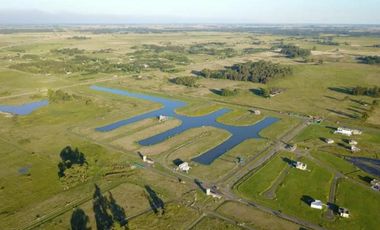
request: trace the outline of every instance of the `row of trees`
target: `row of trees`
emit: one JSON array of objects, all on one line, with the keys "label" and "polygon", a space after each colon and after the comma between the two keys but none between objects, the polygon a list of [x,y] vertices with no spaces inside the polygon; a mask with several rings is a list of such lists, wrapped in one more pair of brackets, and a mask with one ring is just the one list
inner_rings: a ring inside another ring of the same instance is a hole
[{"label": "row of trees", "polygon": [[63,48],[61,49],[57,49],[51,50],[51,52],[57,54],[73,56],[79,54],[83,54],[85,51],[83,49],[73,48]]},{"label": "row of trees", "polygon": [[380,88],[376,86],[371,88],[369,87],[362,87],[359,86],[352,88],[351,93],[354,95],[364,95],[374,97],[380,97]]},{"label": "row of trees", "polygon": [[282,65],[264,61],[259,61],[257,62],[248,62],[240,64],[236,64],[230,67],[226,67],[225,69],[221,70],[217,70],[203,69],[199,74],[206,78],[213,78],[234,80],[241,81],[248,81],[262,83],[267,83],[270,79],[278,77],[283,77],[292,74],[292,69],[288,66],[284,66]]},{"label": "row of trees", "polygon": [[288,57],[289,58],[295,58],[300,57],[305,58],[311,55],[311,51],[307,49],[304,49],[294,45],[282,45],[280,46],[281,50],[281,53]]}]

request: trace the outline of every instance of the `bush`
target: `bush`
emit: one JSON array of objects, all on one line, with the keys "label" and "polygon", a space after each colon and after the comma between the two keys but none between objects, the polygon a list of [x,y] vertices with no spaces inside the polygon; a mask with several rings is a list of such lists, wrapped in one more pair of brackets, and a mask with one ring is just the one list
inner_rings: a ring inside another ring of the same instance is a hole
[{"label": "bush", "polygon": [[220,95],[223,96],[234,96],[238,94],[239,92],[239,90],[237,89],[233,89],[223,88],[222,90],[221,88]]},{"label": "bush", "polygon": [[380,64],[380,56],[362,56],[364,57],[360,57],[359,59],[362,63],[369,64]]},{"label": "bush", "polygon": [[309,56],[311,55],[311,51],[307,49],[305,49],[292,45],[283,45],[279,47],[281,48],[281,53],[285,55],[289,58],[293,58],[300,57],[304,58]]},{"label": "bush", "polygon": [[189,87],[198,87],[197,83],[198,79],[196,77],[192,77],[186,76],[188,77],[179,77],[172,79],[171,78],[171,83],[172,82],[179,85],[183,85]]}]

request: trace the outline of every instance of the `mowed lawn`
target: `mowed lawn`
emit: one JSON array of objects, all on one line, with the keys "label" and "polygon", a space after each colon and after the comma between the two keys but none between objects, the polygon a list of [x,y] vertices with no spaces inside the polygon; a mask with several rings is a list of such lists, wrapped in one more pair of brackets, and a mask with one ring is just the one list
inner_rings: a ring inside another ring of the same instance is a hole
[{"label": "mowed lawn", "polygon": [[324,203],[327,204],[331,184],[333,177],[331,173],[308,160],[301,158],[300,161],[307,163],[309,171],[303,171],[293,168],[282,184],[278,187],[276,205],[278,209],[284,212],[313,222],[317,224],[322,223],[323,211],[311,209],[307,203],[302,200],[304,198],[310,197],[315,200],[320,200]]},{"label": "mowed lawn", "polygon": [[234,220],[240,223],[243,223],[255,229],[260,229],[283,230],[296,230],[300,229],[300,226],[294,223],[285,220],[275,216],[275,215],[264,212],[257,209],[251,206],[246,205],[235,202],[227,202],[220,206],[217,210],[217,212]]},{"label": "mowed lawn", "polygon": [[239,185],[238,185],[237,189],[240,194],[249,199],[252,198],[259,198],[262,192],[266,191],[270,187],[274,181],[279,175],[288,165],[282,158],[291,158],[292,154],[284,152],[272,159],[256,172],[253,174],[245,181]]}]

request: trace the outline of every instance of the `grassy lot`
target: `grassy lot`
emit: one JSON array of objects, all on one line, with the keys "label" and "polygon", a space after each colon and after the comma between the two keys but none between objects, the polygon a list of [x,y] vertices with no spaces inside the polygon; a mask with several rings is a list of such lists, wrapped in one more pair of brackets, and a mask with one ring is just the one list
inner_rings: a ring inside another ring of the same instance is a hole
[{"label": "grassy lot", "polygon": [[373,178],[374,176],[367,173],[361,170],[351,163],[347,161],[342,158],[330,153],[319,151],[317,152],[313,152],[312,155],[316,158],[323,161],[323,162],[336,169],[347,176],[360,182],[368,183],[368,181],[366,181],[366,178]]},{"label": "grassy lot", "polygon": [[272,159],[261,168],[250,176],[247,180],[237,186],[237,191],[247,197],[252,198],[260,198],[263,192],[267,190],[272,184],[279,175],[288,165],[282,158],[287,158],[291,159],[294,158],[293,154],[287,152],[283,152]]},{"label": "grassy lot", "polygon": [[295,230],[300,228],[300,226],[288,221],[282,219],[275,216],[261,211],[253,207],[248,206],[234,202],[227,202],[220,207],[216,210],[223,215],[233,219],[240,223],[242,223],[255,229],[259,229],[288,230]]},{"label": "grassy lot", "polygon": [[380,194],[374,191],[358,186],[353,183],[346,180],[342,180],[338,185],[336,204],[339,206],[347,208],[350,210],[351,216],[349,219],[338,219],[337,221],[340,227],[331,226],[331,228],[338,229],[376,229],[378,225],[378,209],[380,205]]},{"label": "grassy lot", "polygon": [[192,228],[192,230],[205,229],[205,230],[220,229],[233,230],[242,229],[242,228],[225,221],[224,220],[212,217],[204,217],[203,219]]},{"label": "grassy lot", "polygon": [[194,210],[177,203],[169,203],[166,208],[164,216],[158,217],[154,213],[150,213],[145,215],[140,216],[131,220],[129,226],[130,229],[150,229],[154,228],[163,229],[182,229],[187,227],[193,221],[200,215]]}]

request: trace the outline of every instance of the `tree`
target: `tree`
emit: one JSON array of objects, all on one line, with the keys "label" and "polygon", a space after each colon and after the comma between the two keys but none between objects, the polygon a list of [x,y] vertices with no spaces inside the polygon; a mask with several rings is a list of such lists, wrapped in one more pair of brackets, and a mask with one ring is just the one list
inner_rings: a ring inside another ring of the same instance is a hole
[{"label": "tree", "polygon": [[192,77],[186,76],[188,77],[178,77],[171,80],[171,82],[176,83],[174,84],[184,85],[188,87],[198,87],[197,82],[197,77]]},{"label": "tree", "polygon": [[363,112],[362,114],[362,118],[365,122],[369,117],[369,116],[367,112]]},{"label": "tree", "polygon": [[270,97],[270,93],[269,89],[265,88],[261,88],[261,95],[266,98],[269,98]]},{"label": "tree", "polygon": [[88,227],[89,219],[89,218],[82,209],[78,208],[77,208],[73,211],[70,222],[71,224],[71,229],[74,230],[89,230],[90,228]]},{"label": "tree", "polygon": [[84,155],[82,152],[81,153],[77,147],[74,151],[71,147],[72,146],[66,146],[65,148],[61,150],[60,154],[61,160],[58,164],[59,173],[58,171],[58,173],[59,177],[63,177],[65,174],[64,175],[65,170],[70,168],[75,164],[81,166],[86,163],[87,163]]}]

